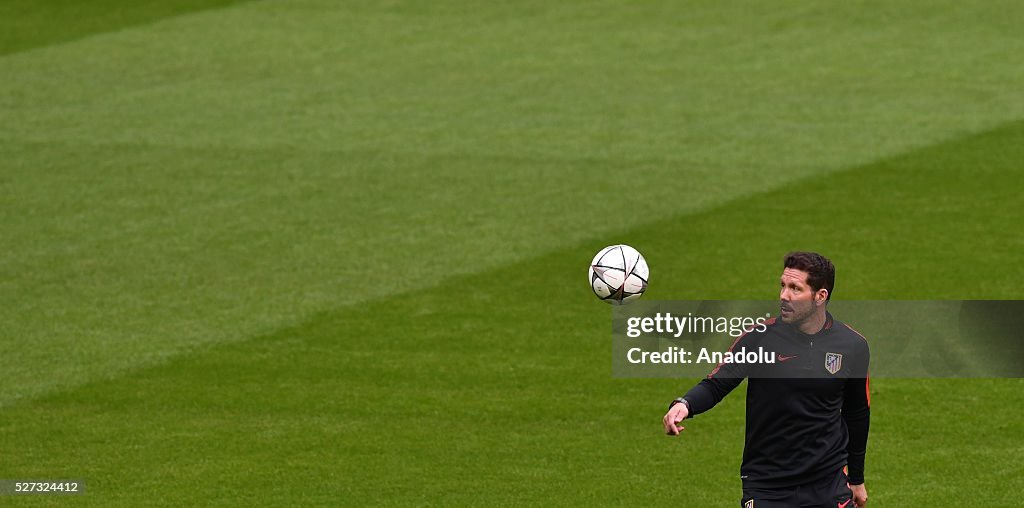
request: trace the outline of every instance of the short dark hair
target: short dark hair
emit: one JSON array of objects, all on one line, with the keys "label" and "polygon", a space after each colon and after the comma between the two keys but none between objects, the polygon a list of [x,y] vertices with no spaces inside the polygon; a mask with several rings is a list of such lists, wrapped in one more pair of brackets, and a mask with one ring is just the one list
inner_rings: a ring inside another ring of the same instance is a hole
[{"label": "short dark hair", "polygon": [[832,262],[827,258],[818,253],[796,251],[798,252],[790,252],[784,259],[784,268],[791,268],[801,270],[808,273],[807,282],[810,287],[816,292],[824,287],[828,292],[827,301],[829,301],[832,295],[835,281],[835,268]]}]

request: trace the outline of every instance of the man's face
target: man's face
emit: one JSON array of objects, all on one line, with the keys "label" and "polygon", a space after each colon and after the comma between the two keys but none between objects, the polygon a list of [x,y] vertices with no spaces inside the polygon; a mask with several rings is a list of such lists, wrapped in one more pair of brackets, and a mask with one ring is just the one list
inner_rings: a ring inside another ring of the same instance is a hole
[{"label": "man's face", "polygon": [[812,315],[816,308],[814,304],[815,291],[807,284],[808,272],[791,268],[785,268],[780,278],[780,316],[783,322],[788,324],[801,323]]}]

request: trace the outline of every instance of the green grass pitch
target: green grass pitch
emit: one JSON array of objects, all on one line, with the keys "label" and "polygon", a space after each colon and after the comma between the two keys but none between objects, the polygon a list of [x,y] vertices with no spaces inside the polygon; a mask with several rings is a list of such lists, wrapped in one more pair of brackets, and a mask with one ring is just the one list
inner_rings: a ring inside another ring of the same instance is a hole
[{"label": "green grass pitch", "polygon": [[[437,2],[9,0],[0,11],[0,478],[82,478],[88,482],[82,497],[0,497],[3,506],[612,505],[737,506],[744,395],[738,391],[673,441],[660,432],[664,407],[695,380],[614,379],[610,367],[609,309],[590,295],[583,274],[593,253],[608,243],[629,243],[644,253],[652,269],[649,299],[773,298],[782,255],[793,249],[819,249],[838,264],[836,299],[1020,299],[1024,280],[1024,95],[1022,5],[1016,2],[895,1],[815,2]],[[872,507],[1015,507],[1023,490],[1024,384],[1020,379],[874,379],[867,479]]]}]

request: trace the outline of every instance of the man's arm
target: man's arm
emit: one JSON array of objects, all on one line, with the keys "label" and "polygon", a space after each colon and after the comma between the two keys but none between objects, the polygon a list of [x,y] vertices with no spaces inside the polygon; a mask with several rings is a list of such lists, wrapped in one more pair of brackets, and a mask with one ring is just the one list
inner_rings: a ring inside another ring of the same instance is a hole
[{"label": "man's arm", "polygon": [[845,421],[849,435],[849,441],[847,446],[848,460],[848,472],[850,485],[859,485],[864,483],[865,460],[870,420],[870,407],[869,378],[849,378],[846,383],[842,416]]},{"label": "man's arm", "polygon": [[686,428],[679,425],[685,419],[707,411],[719,402],[730,392],[742,382],[742,378],[713,377],[709,376],[690,389],[684,397],[674,400],[670,405],[669,410],[663,418],[666,434],[671,435],[677,435]]},{"label": "man's arm", "polygon": [[[708,411],[740,384],[747,375],[747,364],[725,363],[720,363],[707,377],[689,390],[683,398],[677,399],[670,404],[669,410],[663,418],[666,434],[674,436],[679,434],[684,427],[677,425],[687,418]],[[738,338],[729,349],[730,352],[739,347],[747,346],[749,332]]]},{"label": "man's arm", "polygon": [[844,387],[844,401],[841,413],[848,431],[847,460],[848,466],[847,475],[856,508],[865,508],[868,497],[865,482],[865,461],[870,419],[870,380],[869,376],[870,350],[866,337],[847,325],[848,329],[859,336],[861,349],[854,356],[853,370]]},{"label": "man's arm", "polygon": [[847,445],[848,461],[848,476],[850,485],[862,485],[864,481],[865,460],[870,420],[870,381],[869,377],[870,349],[866,340],[863,335],[847,326],[852,331],[863,341],[859,343],[860,348],[854,357],[855,362],[852,366],[851,377],[846,380],[842,412],[842,416],[847,427],[849,440]]},{"label": "man's arm", "polygon": [[866,450],[869,430],[870,416],[870,408],[869,377],[848,379],[845,388],[842,416],[845,421],[848,431],[849,439],[847,447],[848,480],[852,490],[854,503],[857,508],[865,508],[868,497],[864,478]]},{"label": "man's arm", "polygon": [[690,411],[688,416],[692,417],[707,411],[719,403],[719,402],[742,382],[743,377],[729,377],[721,376],[719,372],[719,375],[709,377],[701,381],[689,390],[684,397],[689,403],[690,407]]}]

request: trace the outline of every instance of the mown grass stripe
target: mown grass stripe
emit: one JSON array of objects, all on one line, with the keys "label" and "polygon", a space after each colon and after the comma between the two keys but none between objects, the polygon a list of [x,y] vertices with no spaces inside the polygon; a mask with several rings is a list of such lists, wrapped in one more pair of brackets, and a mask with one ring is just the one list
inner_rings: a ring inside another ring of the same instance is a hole
[{"label": "mown grass stripe", "polygon": [[71,0],[6,0],[0,3],[0,56],[72,41],[92,35],[120,30],[194,12],[220,8],[252,0],[91,0],[87,1]]}]

